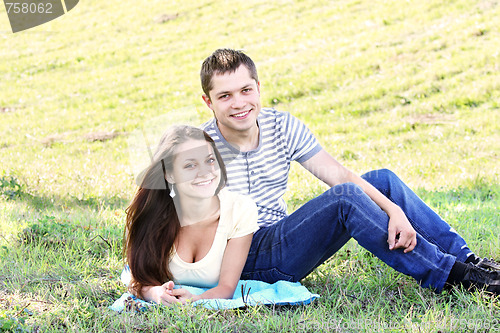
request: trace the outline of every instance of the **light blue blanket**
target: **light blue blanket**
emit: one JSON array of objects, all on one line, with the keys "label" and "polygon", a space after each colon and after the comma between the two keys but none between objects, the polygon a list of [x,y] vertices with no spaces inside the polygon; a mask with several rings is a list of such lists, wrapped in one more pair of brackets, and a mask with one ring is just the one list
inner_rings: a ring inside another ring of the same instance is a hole
[{"label": "light blue blanket", "polygon": [[[252,280],[240,280],[238,284],[232,299],[204,299],[192,303],[193,306],[202,306],[206,308],[215,310],[222,309],[232,309],[246,306],[265,305],[296,305],[309,304],[315,299],[321,297],[317,294],[310,293],[307,289],[298,282],[279,281],[273,284]],[[128,292],[122,295],[110,308],[115,311],[120,312],[126,308],[126,304],[132,301],[142,309],[155,305],[154,303],[150,303],[137,298]],[[201,288],[186,286],[181,287],[185,288],[193,294],[200,294],[207,290],[206,288]]]}]

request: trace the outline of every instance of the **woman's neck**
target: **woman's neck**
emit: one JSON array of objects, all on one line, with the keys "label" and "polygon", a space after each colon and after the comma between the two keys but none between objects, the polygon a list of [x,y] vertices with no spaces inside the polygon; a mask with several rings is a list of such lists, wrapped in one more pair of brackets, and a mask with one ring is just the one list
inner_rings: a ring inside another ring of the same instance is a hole
[{"label": "woman's neck", "polygon": [[220,208],[220,204],[218,196],[214,196],[206,199],[193,198],[185,197],[179,198],[178,202],[175,204],[181,227],[195,224],[200,223],[213,221],[215,217],[219,215]]}]

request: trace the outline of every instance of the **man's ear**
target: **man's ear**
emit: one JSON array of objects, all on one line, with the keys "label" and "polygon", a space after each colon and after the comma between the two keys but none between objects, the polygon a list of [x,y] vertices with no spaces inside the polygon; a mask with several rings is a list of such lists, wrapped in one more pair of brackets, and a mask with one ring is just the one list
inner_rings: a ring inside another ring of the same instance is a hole
[{"label": "man's ear", "polygon": [[257,81],[257,90],[260,96],[260,81]]},{"label": "man's ear", "polygon": [[210,97],[205,94],[203,94],[202,97],[207,106],[212,110],[213,110],[212,105],[212,103]]}]

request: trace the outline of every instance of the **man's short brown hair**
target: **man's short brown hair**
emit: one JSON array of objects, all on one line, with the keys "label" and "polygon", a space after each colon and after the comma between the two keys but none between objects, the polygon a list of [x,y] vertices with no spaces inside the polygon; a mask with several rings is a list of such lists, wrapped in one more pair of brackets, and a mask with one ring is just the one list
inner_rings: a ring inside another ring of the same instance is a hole
[{"label": "man's short brown hair", "polygon": [[258,82],[258,77],[256,67],[253,60],[241,51],[230,49],[218,49],[208,57],[204,61],[201,68],[200,75],[203,92],[210,98],[209,92],[213,89],[212,78],[215,74],[220,75],[229,72],[234,73],[243,63],[249,71],[251,78]]}]

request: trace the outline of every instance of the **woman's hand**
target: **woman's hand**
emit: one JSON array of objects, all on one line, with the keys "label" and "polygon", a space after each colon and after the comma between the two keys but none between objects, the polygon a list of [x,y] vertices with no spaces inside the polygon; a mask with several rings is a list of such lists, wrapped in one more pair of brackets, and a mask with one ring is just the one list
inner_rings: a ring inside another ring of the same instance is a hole
[{"label": "woman's hand", "polygon": [[177,289],[173,289],[171,293],[172,293],[172,296],[176,297],[179,302],[183,304],[185,304],[189,302],[193,302],[199,299],[199,297],[200,296],[191,294],[188,290],[181,288]]},{"label": "woman's hand", "polygon": [[161,304],[169,306],[178,303],[182,302],[175,296],[172,293],[174,286],[174,281],[170,281],[160,286],[148,286],[142,288],[142,293],[144,296],[145,300],[154,302],[158,304]]}]

